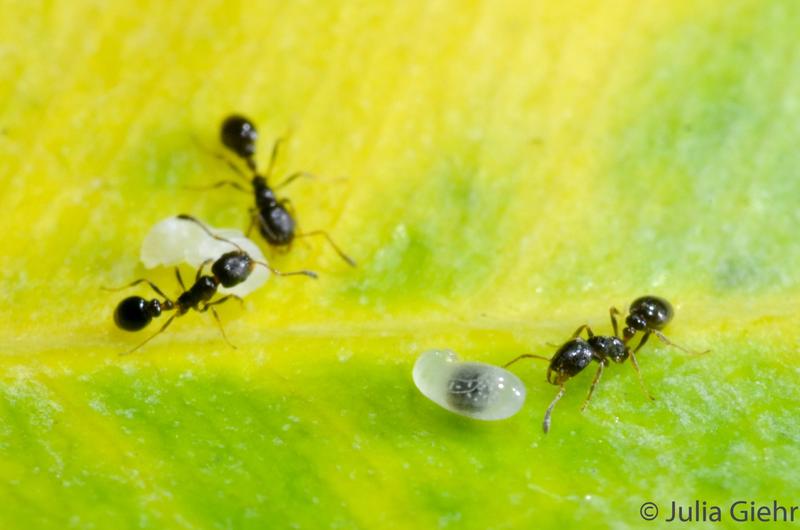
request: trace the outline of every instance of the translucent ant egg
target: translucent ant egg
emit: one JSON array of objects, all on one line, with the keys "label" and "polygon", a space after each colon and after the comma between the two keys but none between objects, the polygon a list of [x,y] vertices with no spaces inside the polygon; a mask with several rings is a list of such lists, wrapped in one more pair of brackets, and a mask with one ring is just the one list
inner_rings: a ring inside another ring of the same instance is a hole
[{"label": "translucent ant egg", "polygon": [[[194,223],[171,216],[154,225],[144,239],[140,252],[140,258],[146,268],[154,268],[160,266],[173,266],[185,263],[196,269],[207,260],[216,260],[223,254],[237,249],[229,243],[212,238]],[[266,262],[263,254],[256,244],[246,237],[241,231],[234,229],[219,229],[206,225],[212,233],[230,240],[238,245],[256,261]],[[264,266],[256,266],[246,281],[231,288],[218,287],[221,294],[233,294],[243,297],[263,285],[269,277],[269,272]],[[210,266],[206,269],[210,274]]]},{"label": "translucent ant egg", "polygon": [[449,350],[430,350],[422,354],[416,362],[413,371],[413,377],[415,384],[422,394],[444,408],[458,414],[481,420],[498,420],[507,418],[517,413],[525,401],[526,393],[524,385],[516,375],[500,367],[478,362],[462,362],[455,353]]}]

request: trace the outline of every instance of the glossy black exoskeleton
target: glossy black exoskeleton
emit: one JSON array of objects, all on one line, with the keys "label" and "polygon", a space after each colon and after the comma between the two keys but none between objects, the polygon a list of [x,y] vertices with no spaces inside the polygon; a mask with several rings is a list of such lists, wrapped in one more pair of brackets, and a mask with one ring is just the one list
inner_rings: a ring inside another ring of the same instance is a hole
[{"label": "glossy black exoskeleton", "polygon": [[[543,360],[548,362],[547,381],[552,384],[560,387],[559,391],[547,409],[545,415],[543,423],[543,429],[545,433],[549,432],[553,408],[565,393],[565,383],[585,369],[592,362],[598,362],[598,367],[587,395],[582,406],[582,410],[587,406],[606,366],[611,362],[623,364],[629,357],[636,371],[645,394],[652,399],[649,393],[644,386],[635,356],[619,337],[616,314],[613,309],[609,312],[615,336],[595,335],[588,325],[582,325],[576,330],[571,339],[562,345],[551,358],[532,354],[522,354],[505,365],[507,367],[521,359],[528,358]],[[587,334],[587,339],[583,339],[579,335],[585,330]]]},{"label": "glossy black exoskeleton", "polygon": [[239,115],[231,115],[224,120],[221,127],[220,135],[223,145],[230,149],[247,162],[248,166],[255,171],[255,163],[253,159],[256,151],[256,142],[258,138],[258,133],[256,127],[250,120],[243,116]]},{"label": "glossy black exoskeleton", "polygon": [[[634,354],[644,346],[651,334],[656,335],[663,342],[691,354],[697,353],[672,342],[660,331],[673,319],[674,311],[670,303],[666,300],[656,296],[648,295],[636,299],[631,303],[628,314],[625,320],[626,326],[623,330],[623,342],[628,343],[638,331],[643,333],[642,337],[637,345],[633,350]],[[613,314],[620,315],[618,309],[610,308]]]},{"label": "glossy black exoskeleton", "polygon": [[117,326],[125,331],[137,331],[142,329],[165,311],[176,311],[158,331],[127,353],[132,353],[143,346],[166,329],[176,317],[184,315],[190,310],[201,312],[211,311],[225,340],[231,347],[236,348],[228,340],[214,306],[221,304],[232,298],[241,301],[237,295],[228,295],[211,302],[220,285],[227,288],[233,287],[247,280],[256,265],[264,266],[274,274],[283,276],[302,275],[316,278],[316,274],[305,270],[286,272],[277,271],[265,263],[254,260],[240,247],[234,242],[212,233],[204,224],[189,215],[181,214],[176,217],[197,224],[212,238],[229,243],[236,248],[214,260],[211,266],[211,275],[203,274],[204,268],[213,261],[209,259],[198,268],[194,283],[189,289],[185,288],[179,269],[175,268],[176,278],[183,292],[174,301],[168,297],[154,284],[146,279],[138,279],[122,289],[144,283],[148,284],[162,299],[147,300],[137,296],[128,297],[119,303],[114,312],[114,319]]},{"label": "glossy black exoskeleton", "polygon": [[274,188],[269,183],[283,140],[279,139],[274,143],[268,167],[264,174],[259,173],[254,159],[257,134],[256,126],[244,116],[232,115],[223,121],[220,134],[222,143],[246,163],[252,174],[251,179],[242,173],[237,166],[228,161],[228,165],[241,177],[249,182],[251,189],[248,190],[236,181],[222,181],[210,187],[215,188],[227,185],[253,195],[255,202],[255,207],[251,209],[251,222],[247,234],[256,226],[264,239],[272,246],[289,247],[296,238],[320,236],[326,239],[331,246],[344,261],[355,268],[355,261],[343,252],[326,231],[318,230],[300,233],[297,229],[297,224],[290,199],[278,198],[275,192],[300,177],[312,177],[309,173],[301,171],[290,174],[285,180]]}]

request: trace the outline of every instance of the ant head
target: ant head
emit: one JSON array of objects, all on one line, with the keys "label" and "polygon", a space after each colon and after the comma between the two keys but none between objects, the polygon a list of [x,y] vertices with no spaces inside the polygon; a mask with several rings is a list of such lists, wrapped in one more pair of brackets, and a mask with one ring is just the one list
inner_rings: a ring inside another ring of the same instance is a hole
[{"label": "ant head", "polygon": [[223,254],[220,258],[216,260],[212,266],[212,272],[214,276],[224,287],[229,288],[244,282],[250,275],[254,267],[253,259],[245,252],[240,250],[236,250]]},{"label": "ant head", "polygon": [[628,349],[620,338],[613,336],[593,336],[587,341],[601,359],[610,359],[616,363],[621,363],[627,360],[629,354]]},{"label": "ant head", "polygon": [[128,331],[137,331],[142,329],[148,325],[154,317],[158,317],[161,313],[161,305],[158,300],[154,300],[148,301],[141,297],[135,296],[131,296],[120,302],[114,312],[114,320],[117,326],[122,329]]},{"label": "ant head", "polygon": [[254,124],[248,119],[240,115],[231,115],[223,121],[220,134],[222,143],[242,158],[250,158],[254,156],[256,147],[255,144],[258,137],[258,133]]}]

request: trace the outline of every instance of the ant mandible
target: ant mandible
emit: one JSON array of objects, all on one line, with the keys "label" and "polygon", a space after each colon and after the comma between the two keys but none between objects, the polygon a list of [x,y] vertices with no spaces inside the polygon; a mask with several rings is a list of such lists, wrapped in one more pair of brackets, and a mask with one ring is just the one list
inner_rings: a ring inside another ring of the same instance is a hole
[{"label": "ant mandible", "polygon": [[[613,307],[609,312],[615,336],[605,336],[595,335],[589,326],[585,324],[579,327],[573,334],[571,339],[562,345],[551,358],[533,354],[523,354],[503,366],[507,367],[522,359],[529,358],[547,361],[549,365],[547,373],[547,382],[560,387],[559,391],[546,410],[543,422],[543,432],[548,433],[550,429],[552,412],[556,404],[563,396],[566,389],[564,383],[582,371],[594,360],[599,364],[587,395],[582,405],[581,410],[585,409],[589,402],[606,366],[612,361],[619,364],[625,362],[629,357],[636,372],[643,391],[649,399],[653,399],[643,381],[635,355],[619,337],[616,311]],[[585,330],[589,338],[585,340],[579,336]]]},{"label": "ant mandible", "polygon": [[[254,260],[238,245],[232,241],[212,233],[204,224],[192,216],[181,214],[177,218],[197,224],[212,238],[231,244],[236,249],[224,254],[215,260],[206,260],[198,268],[193,285],[187,290],[185,286],[178,267],[175,268],[176,279],[182,290],[180,296],[174,301],[168,297],[153,283],[146,279],[139,279],[122,288],[105,290],[118,291],[146,282],[163,300],[154,299],[150,300],[137,296],[127,297],[117,305],[114,314],[114,319],[117,326],[125,331],[137,331],[144,328],[164,311],[176,311],[157,332],[125,354],[131,354],[165,331],[176,317],[184,315],[191,309],[203,313],[210,309],[220,329],[223,338],[232,348],[236,348],[227,338],[220,319],[214,307],[233,298],[242,302],[242,298],[231,294],[214,301],[210,301],[216,293],[219,286],[231,288],[247,280],[256,265],[264,266],[274,274],[282,276],[304,275],[314,278],[318,277],[314,272],[305,270],[282,272],[270,267],[267,263]],[[211,275],[203,274],[204,268],[211,263]]]},{"label": "ant mandible", "polygon": [[[254,196],[255,208],[251,209],[251,222],[246,235],[249,235],[256,223],[261,234],[270,245],[281,247],[289,246],[297,238],[319,236],[324,237],[339,256],[350,266],[356,267],[355,261],[342,251],[326,231],[320,230],[298,233],[294,211],[289,198],[278,199],[275,192],[299,178],[313,176],[303,171],[292,173],[284,181],[274,188],[269,183],[284,138],[280,138],[274,143],[268,167],[264,174],[259,174],[254,158],[258,133],[252,121],[240,115],[231,115],[223,121],[220,133],[222,143],[245,162],[252,173],[252,177],[249,181],[252,189],[248,190],[236,181],[221,181],[209,187],[214,188],[229,186]],[[248,179],[236,165],[221,157],[241,178]]]}]

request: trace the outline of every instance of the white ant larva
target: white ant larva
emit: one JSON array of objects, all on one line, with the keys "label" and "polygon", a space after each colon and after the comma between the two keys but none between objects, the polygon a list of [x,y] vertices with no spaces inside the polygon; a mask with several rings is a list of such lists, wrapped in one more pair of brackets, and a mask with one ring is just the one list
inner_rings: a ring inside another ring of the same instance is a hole
[{"label": "white ant larva", "polygon": [[415,384],[422,394],[444,408],[458,414],[481,420],[498,420],[507,418],[517,413],[525,401],[526,391],[524,385],[516,375],[502,368],[493,365],[477,362],[462,362],[455,353],[449,350],[430,350],[422,354],[416,362],[413,371],[413,377]]}]

